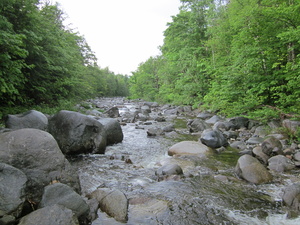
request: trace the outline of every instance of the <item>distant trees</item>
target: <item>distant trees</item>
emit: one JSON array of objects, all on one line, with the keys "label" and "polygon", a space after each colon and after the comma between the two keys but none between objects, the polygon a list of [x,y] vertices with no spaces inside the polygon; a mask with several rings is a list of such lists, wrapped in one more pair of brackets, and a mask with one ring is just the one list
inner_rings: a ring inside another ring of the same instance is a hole
[{"label": "distant trees", "polygon": [[[272,108],[282,112],[293,113],[298,113],[300,108],[299,74],[300,32],[300,2],[287,0],[282,1],[264,0],[259,1],[249,0],[233,0],[229,1],[205,0],[181,0],[182,6],[178,15],[174,16],[172,21],[166,30],[164,43],[161,47],[162,55],[150,60],[160,61],[153,70],[158,78],[158,83],[155,95],[149,96],[155,99],[181,104],[193,104],[197,107],[200,103],[209,108],[220,111],[227,115],[235,115],[245,113],[254,113],[258,116],[266,114],[266,110]],[[154,85],[154,80],[151,84],[152,79],[148,79],[142,85],[144,64],[150,63],[146,60],[138,69],[130,80],[132,95],[147,98]],[[133,81],[140,80],[139,84]],[[155,76],[152,74],[145,77]],[[137,91],[143,89],[142,93]]]},{"label": "distant trees", "polygon": [[60,99],[89,98],[95,96],[104,96],[108,95],[115,96],[128,95],[127,82],[128,77],[114,74],[107,69],[102,69],[97,65],[95,56],[83,37],[64,26],[64,15],[58,5],[51,5],[45,1],[33,0],[1,0],[0,6],[0,106],[26,105],[39,104],[56,104]]}]

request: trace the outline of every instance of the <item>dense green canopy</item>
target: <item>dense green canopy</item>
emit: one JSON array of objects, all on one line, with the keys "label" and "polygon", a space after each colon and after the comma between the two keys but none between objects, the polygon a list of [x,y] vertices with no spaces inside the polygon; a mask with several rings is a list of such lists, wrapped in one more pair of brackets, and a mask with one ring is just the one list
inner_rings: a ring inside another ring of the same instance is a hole
[{"label": "dense green canopy", "polygon": [[64,14],[58,5],[53,5],[46,2],[48,1],[30,0],[0,0],[0,107],[28,106],[44,104],[49,106],[58,104],[62,100],[81,99],[90,98],[96,96],[124,96],[128,95],[127,82],[128,76],[116,75],[107,69],[102,69],[97,65],[95,56],[83,36],[64,26]]},{"label": "dense green canopy", "polygon": [[130,80],[130,88],[132,96],[181,104],[191,104],[217,110],[227,115],[234,115],[245,114],[263,117],[283,115],[299,113],[300,107],[300,63],[299,59],[300,49],[300,0],[232,0],[228,1],[206,0],[181,0],[182,4],[179,14],[175,16],[164,33],[165,37],[160,56],[153,57],[141,64]]}]

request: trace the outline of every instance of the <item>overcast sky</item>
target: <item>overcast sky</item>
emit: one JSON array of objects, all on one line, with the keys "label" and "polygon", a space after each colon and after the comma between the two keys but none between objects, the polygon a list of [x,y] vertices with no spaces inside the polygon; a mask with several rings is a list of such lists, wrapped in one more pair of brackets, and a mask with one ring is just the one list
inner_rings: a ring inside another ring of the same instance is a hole
[{"label": "overcast sky", "polygon": [[109,67],[110,70],[116,73],[131,75],[131,72],[135,71],[140,63],[145,61],[151,56],[155,56],[159,54],[158,46],[163,45],[163,31],[167,28],[166,23],[172,21],[171,17],[179,13],[180,0],[86,0],[82,1],[76,0],[54,0],[61,5],[61,7],[68,17],[67,23],[72,23],[72,28],[76,28],[85,38],[98,58],[98,63],[101,68]]}]

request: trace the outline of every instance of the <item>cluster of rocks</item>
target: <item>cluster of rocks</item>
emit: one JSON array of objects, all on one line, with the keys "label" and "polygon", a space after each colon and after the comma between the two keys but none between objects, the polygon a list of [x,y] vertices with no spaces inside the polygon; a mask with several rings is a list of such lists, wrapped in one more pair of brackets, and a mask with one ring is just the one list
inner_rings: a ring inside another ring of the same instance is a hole
[{"label": "cluster of rocks", "polygon": [[81,196],[81,188],[77,172],[70,164],[66,156],[85,153],[104,153],[107,145],[123,142],[123,133],[120,124],[115,118],[102,118],[98,119],[75,112],[63,110],[52,116],[47,116],[40,112],[32,110],[23,114],[17,115],[8,115],[5,121],[6,127],[1,129],[0,136],[0,207],[0,224],[20,224],[24,225],[33,224],[53,224],[53,220],[62,225],[87,224],[96,218],[96,213],[99,207],[110,215],[115,216],[117,220],[125,221],[124,209],[120,210],[120,206],[116,207],[120,193],[115,192],[99,195],[90,199]]}]

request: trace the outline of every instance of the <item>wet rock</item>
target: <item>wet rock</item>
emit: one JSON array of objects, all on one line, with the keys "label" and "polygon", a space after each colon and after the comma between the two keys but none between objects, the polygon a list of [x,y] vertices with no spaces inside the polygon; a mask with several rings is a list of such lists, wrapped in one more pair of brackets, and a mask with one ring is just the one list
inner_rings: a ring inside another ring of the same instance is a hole
[{"label": "wet rock", "polygon": [[150,107],[151,106],[145,105],[141,107],[141,112],[144,114],[149,115],[147,114],[151,113],[151,111]]},{"label": "wet rock", "polygon": [[29,128],[33,128],[42,130],[46,130],[48,125],[48,118],[42,113],[38,111],[34,110],[31,110],[22,114],[13,115],[9,115],[6,117],[5,124],[6,128],[15,129]]},{"label": "wet rock", "polygon": [[218,148],[224,146],[228,146],[228,144],[227,140],[224,136],[221,131],[217,130],[212,130],[208,129],[204,131],[203,132],[200,139],[201,142],[209,147],[214,148]]},{"label": "wet rock", "polygon": [[163,128],[163,132],[171,132],[175,130],[174,124],[171,124]]},{"label": "wet rock", "polygon": [[210,127],[207,123],[202,120],[198,119],[193,120],[189,121],[187,125],[191,133],[197,132],[201,132],[205,130],[206,129],[210,128]]},{"label": "wet rock", "polygon": [[168,151],[168,155],[172,156],[175,155],[196,155],[205,156],[205,155],[209,150],[209,148],[205,145],[199,142],[193,141],[182,141],[170,147]]},{"label": "wet rock", "polygon": [[207,120],[204,121],[208,124],[214,124],[222,120],[222,118],[217,115],[215,115],[213,116]]},{"label": "wet rock", "polygon": [[73,211],[77,217],[78,218],[86,218],[89,212],[89,207],[82,197],[78,194],[70,187],[64,184],[60,183],[54,183],[56,184],[52,184],[45,187],[41,202],[40,201],[39,208],[47,207],[45,206],[51,206],[56,204],[61,205]]},{"label": "wet rock", "polygon": [[300,211],[300,183],[295,183],[297,184],[293,184],[285,188],[283,192],[284,192],[282,199],[284,203],[288,206],[292,207],[292,208],[297,210]]},{"label": "wet rock", "polygon": [[117,107],[113,107],[109,109],[104,112],[104,113],[108,115],[108,117],[113,118],[115,118],[120,117],[119,110]]},{"label": "wet rock", "polygon": [[252,145],[256,145],[260,144],[265,140],[263,138],[254,136],[252,137],[250,137],[246,142],[246,144]]},{"label": "wet rock", "polygon": [[116,119],[110,118],[102,118],[98,120],[104,127],[104,131],[106,138],[106,143],[107,145],[119,143],[123,141],[123,134],[122,129],[120,124]]},{"label": "wet rock", "polygon": [[67,184],[79,192],[80,189],[78,176],[76,172],[62,153],[56,141],[51,134],[41,130],[26,128],[0,134],[0,162],[8,164],[17,168],[26,174],[28,181],[26,192],[27,192],[27,198],[33,200],[31,201],[39,202],[43,192],[43,188],[51,182],[51,181],[59,179],[63,183]]},{"label": "wet rock", "polygon": [[249,155],[244,155],[239,158],[235,170],[238,176],[248,181],[249,182],[256,184],[260,184],[265,183],[272,181],[272,176],[266,168],[255,158]]},{"label": "wet rock", "polygon": [[272,156],[268,161],[269,165],[268,167],[271,171],[272,170],[279,172],[283,172],[291,170],[295,168],[295,166],[293,162],[289,159],[286,157],[282,155]]},{"label": "wet rock", "polygon": [[282,147],[283,149],[281,142],[277,139],[275,137],[271,136],[264,141],[261,146],[262,146],[262,151],[266,154],[270,156],[281,154],[283,154]]},{"label": "wet rock", "polygon": [[21,219],[18,225],[35,225],[39,224],[48,225],[79,225],[78,219],[76,217],[73,212],[69,209],[61,205],[54,205],[39,209],[29,214]]},{"label": "wet rock", "polygon": [[119,190],[112,190],[108,188],[100,188],[91,193],[89,197],[97,199],[99,203],[100,207],[100,209],[104,212],[105,212],[110,216],[115,218],[115,220],[122,222],[126,222],[128,219],[128,200],[124,193]]},{"label": "wet rock", "polygon": [[151,136],[151,137],[155,136],[159,136],[163,134],[163,130],[159,128],[151,128],[147,130],[147,136]]},{"label": "wet rock", "polygon": [[1,163],[0,164],[0,200],[1,198],[0,205],[0,209],[1,213],[8,215],[13,215],[14,217],[18,217],[22,210],[22,206],[25,201],[25,191],[27,179],[26,175],[20,170],[7,164]]},{"label": "wet rock", "polygon": [[258,146],[254,148],[253,151],[252,150],[254,156],[261,162],[266,165],[268,164],[268,160],[270,157],[264,153],[263,152],[261,147],[259,146]]},{"label": "wet rock", "polygon": [[49,131],[53,136],[56,140],[62,151],[65,154],[71,155],[85,153],[104,153],[106,146],[106,136],[104,126],[98,121],[85,115],[75,112],[63,110],[53,116],[49,121]]},{"label": "wet rock", "polygon": [[183,170],[182,169],[179,165],[175,164],[167,164],[165,165],[164,165],[157,169],[158,170],[154,173],[158,176],[173,175],[181,175],[183,174]]},{"label": "wet rock", "polygon": [[246,128],[248,127],[249,119],[244,117],[236,117],[229,119],[229,123],[230,121],[233,125],[233,127],[231,128],[235,129]]}]

